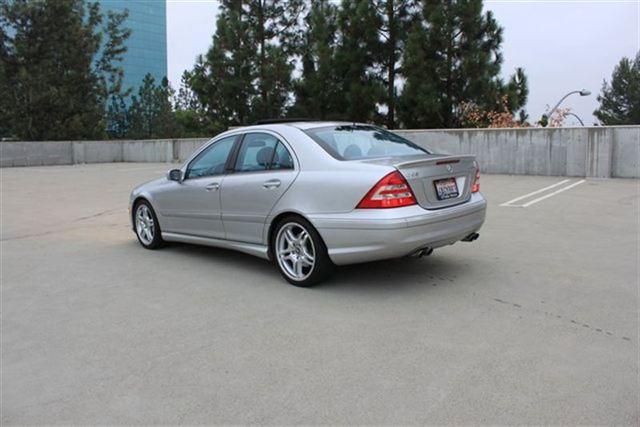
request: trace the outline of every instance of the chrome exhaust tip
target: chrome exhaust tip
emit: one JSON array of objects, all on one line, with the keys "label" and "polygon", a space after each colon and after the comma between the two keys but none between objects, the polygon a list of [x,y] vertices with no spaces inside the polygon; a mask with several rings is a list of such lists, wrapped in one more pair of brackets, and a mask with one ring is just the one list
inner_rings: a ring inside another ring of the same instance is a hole
[{"label": "chrome exhaust tip", "polygon": [[421,258],[425,256],[429,256],[433,252],[433,248],[427,247],[425,248],[419,249],[411,254],[410,257],[419,258]]},{"label": "chrome exhaust tip", "polygon": [[462,241],[467,242],[472,242],[478,239],[479,235],[480,234],[475,232],[473,233],[472,233],[463,238]]}]

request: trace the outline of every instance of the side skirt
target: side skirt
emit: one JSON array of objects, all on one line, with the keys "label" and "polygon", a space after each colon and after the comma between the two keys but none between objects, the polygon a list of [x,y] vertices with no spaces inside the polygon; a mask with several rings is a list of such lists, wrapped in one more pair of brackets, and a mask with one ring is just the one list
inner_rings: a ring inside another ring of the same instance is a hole
[{"label": "side skirt", "polygon": [[213,238],[208,238],[184,234],[167,232],[163,232],[162,237],[165,241],[186,243],[202,245],[235,250],[268,260],[268,248],[262,245],[243,242],[239,242]]}]

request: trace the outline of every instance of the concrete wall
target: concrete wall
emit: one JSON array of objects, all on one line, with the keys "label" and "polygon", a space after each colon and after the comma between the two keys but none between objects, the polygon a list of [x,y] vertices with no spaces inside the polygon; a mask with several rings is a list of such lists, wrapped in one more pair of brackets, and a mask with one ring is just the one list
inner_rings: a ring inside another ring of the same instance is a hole
[{"label": "concrete wall", "polygon": [[[489,173],[629,178],[640,178],[640,126],[620,126],[616,127],[490,129],[436,130],[397,130],[400,134],[420,145],[439,153],[452,154],[475,154],[484,172]],[[161,140],[5,142],[0,142],[0,167],[117,162],[182,162],[209,138],[195,138],[193,139]]]},{"label": "concrete wall", "polygon": [[399,130],[398,133],[418,144],[439,153],[454,154],[475,154],[483,171],[489,173],[572,176],[603,177],[640,178],[640,126],[621,126],[617,127],[547,128],[496,129],[426,130]]},{"label": "concrete wall", "polygon": [[58,165],[94,163],[129,162],[176,162],[185,160],[194,151],[210,138],[193,138],[195,139],[135,140],[78,141],[22,141],[0,142],[0,167]]}]

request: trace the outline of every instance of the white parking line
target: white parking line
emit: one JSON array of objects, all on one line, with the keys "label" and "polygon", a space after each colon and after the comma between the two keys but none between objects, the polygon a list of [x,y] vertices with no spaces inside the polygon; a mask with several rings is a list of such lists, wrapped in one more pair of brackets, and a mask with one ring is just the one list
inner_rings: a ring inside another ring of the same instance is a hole
[{"label": "white parking line", "polygon": [[499,206],[506,206],[519,207],[521,206],[516,206],[510,205],[513,203],[521,200],[548,190],[554,188],[570,181],[569,178],[549,186],[543,188],[513,199],[502,204]]},{"label": "white parking line", "polygon": [[528,202],[521,206],[526,208],[526,207],[558,194],[565,191],[577,186],[585,182],[585,180],[581,180],[579,181],[574,183],[551,193],[538,198]]}]

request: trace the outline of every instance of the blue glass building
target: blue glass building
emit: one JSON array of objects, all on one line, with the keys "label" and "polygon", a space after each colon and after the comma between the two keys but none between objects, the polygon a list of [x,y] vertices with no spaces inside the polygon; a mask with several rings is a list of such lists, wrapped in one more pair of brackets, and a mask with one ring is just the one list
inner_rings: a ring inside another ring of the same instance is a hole
[{"label": "blue glass building", "polygon": [[129,15],[124,25],[133,31],[126,43],[128,49],[125,55],[122,64],[124,71],[124,77],[123,88],[133,88],[133,94],[136,93],[145,75],[149,73],[153,75],[158,85],[167,74],[166,10],[166,0],[99,0],[102,12],[105,13],[109,10],[120,12],[128,8]]}]

